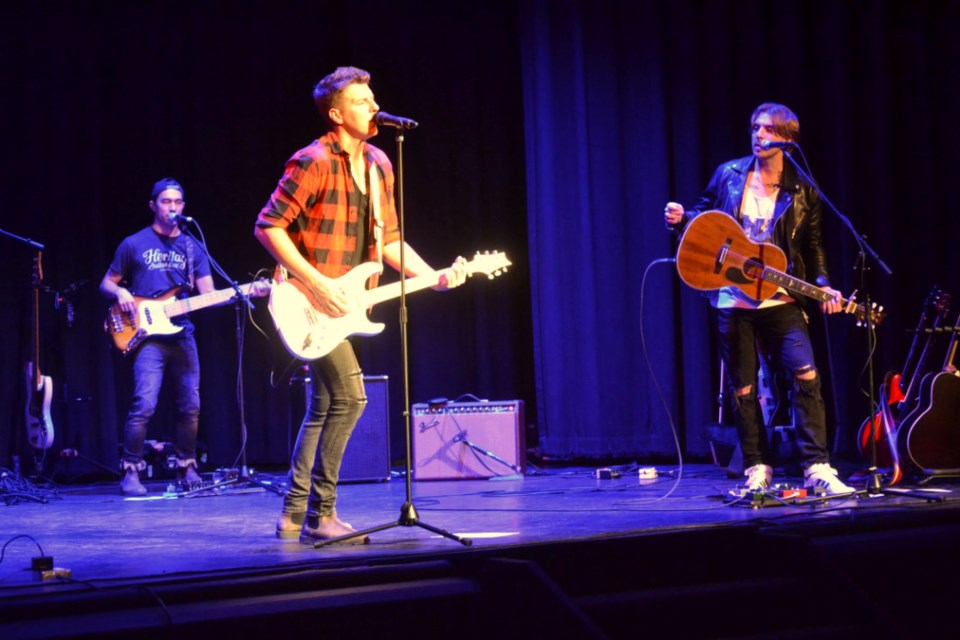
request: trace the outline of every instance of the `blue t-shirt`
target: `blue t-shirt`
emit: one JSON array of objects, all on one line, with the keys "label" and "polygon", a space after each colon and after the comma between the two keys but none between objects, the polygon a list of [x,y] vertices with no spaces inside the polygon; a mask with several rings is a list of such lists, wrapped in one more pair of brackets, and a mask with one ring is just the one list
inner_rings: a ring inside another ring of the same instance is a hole
[{"label": "blue t-shirt", "polygon": [[[203,247],[182,233],[174,237],[160,235],[149,226],[124,239],[118,247],[110,266],[110,270],[123,276],[121,283],[137,297],[156,298],[178,288],[177,298],[189,297],[191,285],[200,277],[211,275],[208,257]],[[170,319],[175,324],[192,328],[187,315],[183,314]]]}]

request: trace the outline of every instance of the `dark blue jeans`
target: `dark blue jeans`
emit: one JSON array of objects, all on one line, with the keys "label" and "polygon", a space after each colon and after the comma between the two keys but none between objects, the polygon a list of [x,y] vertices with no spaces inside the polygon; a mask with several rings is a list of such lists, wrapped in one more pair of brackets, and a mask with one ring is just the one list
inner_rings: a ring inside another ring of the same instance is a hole
[{"label": "dark blue jeans", "polygon": [[306,512],[307,516],[330,516],[335,513],[337,486],[342,459],[348,441],[367,403],[362,372],[351,343],[345,340],[329,354],[310,363],[310,382],[307,394],[306,412],[300,427],[292,457],[289,478],[290,487],[284,498],[282,512],[287,513]]},{"label": "dark blue jeans", "polygon": [[134,389],[130,408],[125,422],[123,462],[142,466],[142,455],[148,425],[156,409],[164,375],[168,373],[172,379],[177,412],[175,448],[178,458],[186,460],[195,458],[200,406],[199,388],[200,376],[197,348],[193,336],[172,338],[156,338],[148,340],[134,353],[132,366]]},{"label": "dark blue jeans", "polygon": [[[829,463],[829,452],[826,446],[826,419],[819,372],[813,380],[800,380],[795,375],[805,370],[815,370],[814,355],[804,314],[797,304],[785,304],[758,310],[736,309],[717,309],[720,351],[734,390],[734,414],[745,467],[761,464],[771,465],[772,456],[757,397],[758,348],[769,356],[773,369],[789,376],[794,385],[793,404],[797,443],[803,467],[818,463]],[[751,386],[750,394],[738,395],[737,390]]]}]

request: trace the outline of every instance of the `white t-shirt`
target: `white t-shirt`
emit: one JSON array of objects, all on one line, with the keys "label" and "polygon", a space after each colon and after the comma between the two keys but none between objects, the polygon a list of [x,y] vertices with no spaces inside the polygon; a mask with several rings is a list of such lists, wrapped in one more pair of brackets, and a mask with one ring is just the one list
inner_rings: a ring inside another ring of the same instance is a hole
[{"label": "white t-shirt", "polygon": [[[773,218],[776,201],[776,191],[771,195],[761,197],[753,193],[748,186],[744,191],[741,207],[743,218],[743,226],[746,236],[751,240],[758,243],[769,242],[773,236]],[[717,308],[737,308],[754,309],[770,307],[787,303],[789,300],[780,299],[788,293],[781,287],[773,297],[759,302],[746,295],[737,287],[730,286],[719,289],[711,299],[712,305]]]}]

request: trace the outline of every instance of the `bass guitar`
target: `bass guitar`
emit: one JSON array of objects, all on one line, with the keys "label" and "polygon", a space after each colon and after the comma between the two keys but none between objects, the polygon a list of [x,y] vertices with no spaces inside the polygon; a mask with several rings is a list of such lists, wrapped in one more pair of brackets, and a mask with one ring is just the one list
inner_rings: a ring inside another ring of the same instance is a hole
[{"label": "bass guitar", "polygon": [[[762,301],[772,297],[780,288],[822,302],[832,301],[833,297],[820,288],[786,273],[787,257],[776,244],[752,242],[734,218],[721,211],[707,211],[696,216],[687,225],[681,238],[676,257],[677,271],[685,284],[699,290],[715,290],[734,285],[753,300]],[[852,299],[841,299],[843,311],[854,315],[861,324],[866,323],[868,310]],[[872,326],[880,326],[886,315],[882,308],[874,304],[869,311]]]},{"label": "bass guitar", "polygon": [[26,381],[27,387],[25,416],[28,442],[32,448],[43,450],[50,448],[54,441],[54,426],[51,414],[51,405],[53,389],[53,381],[51,377],[42,375],[40,368],[40,342],[39,291],[43,279],[42,270],[41,253],[38,251],[34,259],[33,272],[33,292],[32,361],[26,364]]},{"label": "bass guitar", "polygon": [[[182,327],[172,323],[171,318],[208,307],[220,305],[230,302],[238,295],[234,288],[220,290],[181,299],[175,297],[180,290],[179,286],[156,298],[150,298],[135,296],[136,310],[131,313],[123,312],[117,302],[111,305],[103,326],[105,331],[111,338],[116,348],[126,355],[132,352],[144,341],[153,336],[162,335],[172,335],[181,331]],[[266,295],[270,287],[270,281],[262,279],[257,281],[238,286],[245,297],[260,297]]]},{"label": "bass guitar", "polygon": [[[375,304],[400,297],[400,281],[366,290],[367,280],[383,271],[377,262],[367,262],[356,267],[333,281],[345,292],[350,304],[350,312],[341,317],[331,318],[316,307],[316,301],[302,282],[295,278],[288,278],[282,269],[271,288],[268,307],[282,341],[290,354],[302,360],[313,360],[326,355],[342,341],[352,335],[373,336],[383,331],[385,324],[370,322],[366,311]],[[491,278],[503,273],[512,264],[502,252],[478,254],[465,265],[467,276],[482,272]],[[437,275],[432,273],[406,279],[404,283],[405,291],[411,293],[435,286],[437,282]]]}]

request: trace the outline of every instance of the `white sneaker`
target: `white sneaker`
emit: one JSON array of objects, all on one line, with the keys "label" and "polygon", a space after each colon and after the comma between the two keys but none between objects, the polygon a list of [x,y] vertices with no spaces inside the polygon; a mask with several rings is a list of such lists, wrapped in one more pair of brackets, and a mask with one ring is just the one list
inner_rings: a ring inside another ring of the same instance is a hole
[{"label": "white sneaker", "polygon": [[763,464],[758,464],[745,469],[744,474],[747,478],[744,488],[749,491],[759,491],[769,488],[772,484],[773,474],[773,470],[771,466]]},{"label": "white sneaker", "polygon": [[855,493],[856,490],[852,487],[845,484],[839,479],[837,470],[826,463],[817,463],[812,465],[805,470],[805,487],[814,491],[828,495],[835,495],[847,493]]}]

